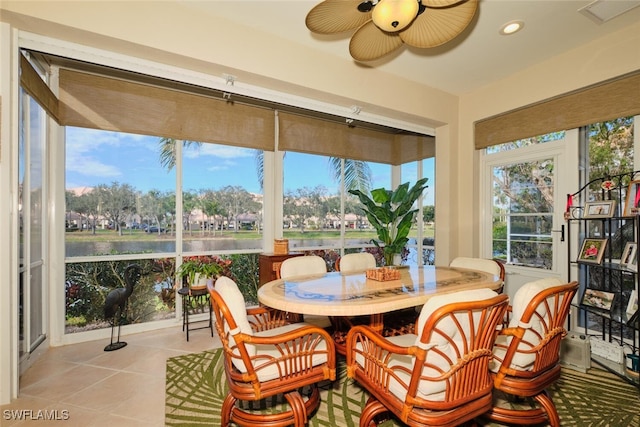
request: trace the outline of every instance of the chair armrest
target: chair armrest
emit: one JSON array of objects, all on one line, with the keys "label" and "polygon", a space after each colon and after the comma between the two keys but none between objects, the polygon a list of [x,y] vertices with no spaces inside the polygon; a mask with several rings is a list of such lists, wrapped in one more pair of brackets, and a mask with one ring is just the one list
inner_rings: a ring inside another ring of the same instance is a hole
[{"label": "chair armrest", "polygon": [[293,317],[290,313],[263,306],[247,307],[247,314],[249,322],[254,332],[258,332],[267,330],[293,323],[296,323],[297,318],[294,314]]},{"label": "chair armrest", "polygon": [[324,329],[309,325],[304,325],[291,330],[273,335],[251,335],[240,334],[236,336],[244,341],[243,345],[255,349],[247,354],[248,358],[246,366],[251,365],[251,370],[259,378],[265,378],[285,382],[289,381],[296,376],[300,376],[302,372],[306,372],[303,377],[308,376],[315,367],[322,367],[322,379],[335,380],[336,371],[336,356],[335,345],[331,337]]},{"label": "chair armrest", "polygon": [[386,360],[390,354],[407,355],[415,354],[419,349],[415,346],[406,347],[397,345],[389,341],[369,326],[364,325],[360,325],[352,328],[347,335],[345,346],[347,350],[347,363],[348,371],[354,363],[357,353],[366,354],[370,357],[376,355],[378,360],[382,364],[386,363]]},{"label": "chair armrest", "polygon": [[289,346],[298,347],[299,345],[294,343],[303,337],[311,337],[314,335],[318,335],[327,341],[327,347],[334,347],[333,341],[327,331],[316,326],[308,325],[303,325],[295,329],[286,332],[273,335],[247,335],[245,341],[246,343],[250,343],[256,345],[280,345],[285,343]]}]

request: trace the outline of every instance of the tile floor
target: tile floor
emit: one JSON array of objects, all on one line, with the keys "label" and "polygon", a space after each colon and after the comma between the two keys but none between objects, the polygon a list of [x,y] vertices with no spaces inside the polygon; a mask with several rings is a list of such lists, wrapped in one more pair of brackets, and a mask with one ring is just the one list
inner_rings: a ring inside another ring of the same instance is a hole
[{"label": "tile floor", "polygon": [[[104,347],[109,343],[108,339],[47,349],[44,355],[20,377],[20,396],[9,405],[0,406],[0,426],[48,426],[52,425],[88,427],[164,426],[165,377],[166,358],[218,347],[220,343],[216,335],[212,338],[208,329],[191,331],[188,343],[180,326],[120,337],[129,345],[115,351],[105,352]],[[57,415],[59,420],[38,420],[38,410]],[[12,414],[21,414],[30,420],[17,420]]]}]

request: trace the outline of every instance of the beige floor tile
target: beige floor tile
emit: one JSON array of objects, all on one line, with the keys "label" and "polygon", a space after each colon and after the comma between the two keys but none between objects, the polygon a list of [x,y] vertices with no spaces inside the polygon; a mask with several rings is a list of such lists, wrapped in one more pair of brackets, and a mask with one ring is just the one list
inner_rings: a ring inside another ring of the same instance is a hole
[{"label": "beige floor tile", "polygon": [[139,384],[144,384],[150,380],[149,376],[138,374],[122,372],[116,372],[114,375],[97,382],[73,394],[67,395],[65,398],[61,399],[61,403],[72,404],[79,407],[87,409],[108,412],[115,407],[121,402],[130,399],[135,400]]},{"label": "beige floor tile", "polygon": [[138,384],[134,393],[135,399],[124,399],[116,406],[111,411],[112,414],[117,414],[121,416],[159,425],[164,425],[165,378],[150,380],[143,384]]},{"label": "beige floor tile", "polygon": [[[164,426],[165,379],[166,358],[221,347],[217,336],[211,337],[208,330],[191,331],[188,343],[180,326],[121,337],[121,341],[127,342],[127,346],[113,352],[105,352],[104,348],[110,340],[102,340],[48,349],[21,377],[20,397],[8,405],[0,407],[3,415],[5,410],[14,410],[16,417],[0,418],[0,427],[12,427],[61,425],[65,427]],[[68,416],[67,420],[49,421],[34,418],[47,409],[49,416]]]},{"label": "beige floor tile", "polygon": [[115,370],[85,365],[80,365],[69,372],[58,373],[44,378],[39,381],[20,390],[21,394],[34,397],[46,397],[56,401],[62,401],[68,396],[79,392],[90,386],[116,374]]},{"label": "beige floor tile", "polygon": [[20,378],[20,386],[24,388],[37,382],[53,374],[60,374],[68,372],[79,365],[77,364],[79,363],[71,362],[65,360],[48,357],[46,355],[34,363]]}]

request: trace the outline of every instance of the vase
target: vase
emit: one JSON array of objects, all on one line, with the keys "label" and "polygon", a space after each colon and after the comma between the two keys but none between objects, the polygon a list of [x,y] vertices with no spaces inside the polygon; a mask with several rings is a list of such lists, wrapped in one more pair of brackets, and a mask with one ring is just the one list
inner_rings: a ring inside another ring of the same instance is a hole
[{"label": "vase", "polygon": [[196,290],[206,289],[208,284],[208,281],[213,280],[209,278],[200,274],[196,274],[194,278],[193,283],[190,284],[190,288]]}]

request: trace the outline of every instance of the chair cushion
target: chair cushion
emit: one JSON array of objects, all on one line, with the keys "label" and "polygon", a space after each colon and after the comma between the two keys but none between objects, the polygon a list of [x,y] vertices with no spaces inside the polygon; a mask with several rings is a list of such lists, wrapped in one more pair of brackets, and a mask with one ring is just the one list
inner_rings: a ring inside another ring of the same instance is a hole
[{"label": "chair cushion", "polygon": [[[255,357],[254,368],[258,377],[261,382],[270,380],[280,378],[282,372],[286,372],[291,369],[291,366],[297,366],[301,371],[303,367],[298,363],[292,363],[291,359],[284,360],[280,361],[276,364],[268,364],[261,368],[261,362],[266,362],[271,358],[278,358],[282,357],[282,353],[275,346],[269,345],[246,345],[252,347],[252,352]],[[267,337],[290,332],[305,326],[310,326],[309,324],[302,322],[287,325],[255,333],[254,336],[259,337]],[[321,353],[314,354],[311,361],[311,366],[317,366],[327,362],[328,358],[326,353],[327,347],[326,341],[322,338],[315,349]],[[264,355],[265,359],[259,359]]]},{"label": "chair cushion", "polygon": [[323,258],[316,255],[309,255],[303,256],[289,258],[283,261],[280,268],[280,277],[284,279],[296,276],[322,274],[327,272],[327,268],[326,263]]},{"label": "chair cushion", "polygon": [[340,272],[347,272],[364,271],[368,269],[376,268],[376,262],[375,258],[371,253],[365,252],[361,252],[359,253],[353,253],[344,255],[340,260]]},{"label": "chair cushion", "polygon": [[[240,332],[249,335],[253,335],[253,331],[247,317],[247,309],[244,298],[237,285],[234,281],[229,278],[222,276],[215,281],[215,289],[221,296],[228,308]],[[240,357],[240,354],[233,336],[229,336],[229,346],[234,349],[232,362],[241,372],[246,372],[246,368]],[[250,357],[255,353],[255,349],[251,346],[247,345],[246,347]],[[229,333],[230,327],[225,320],[224,328],[225,332]]]},{"label": "chair cushion", "polygon": [[[444,382],[422,381],[417,390],[417,397],[434,401],[443,401],[445,398],[445,386]],[[405,369],[399,370],[394,370],[403,383],[409,384],[414,360],[412,356],[398,355],[392,355],[388,363],[388,366],[396,368],[400,367]],[[418,336],[411,334],[388,337],[388,340],[394,344],[405,347],[414,345]],[[406,388],[399,383],[398,380],[392,378],[389,383],[389,391],[399,399],[403,401],[406,399]],[[423,375],[437,376],[440,373],[436,369],[425,367],[422,372]],[[448,365],[443,363],[438,367],[447,369]]]},{"label": "chair cushion", "polygon": [[492,274],[496,276],[500,276],[501,271],[500,267],[496,261],[489,259],[480,258],[464,257],[458,257],[450,262],[450,267],[464,268],[482,271]]},{"label": "chair cushion", "polygon": [[[237,284],[230,278],[222,276],[215,281],[215,289],[221,296],[228,308],[241,333],[252,335],[253,331],[247,317],[247,309],[244,297],[237,286]],[[225,332],[229,330],[229,326],[225,324]]]},{"label": "chair cushion", "polygon": [[[427,301],[422,308],[419,316],[416,322],[416,333],[418,337],[416,344],[419,344],[419,338],[422,334],[424,326],[427,320],[435,310],[445,305],[452,303],[474,301],[489,299],[499,295],[494,291],[487,288],[473,290],[456,292],[452,293],[434,296]],[[457,329],[454,324],[450,322],[446,329],[452,334],[457,334]],[[440,338],[438,344],[445,343],[444,339]],[[438,325],[442,327],[446,325]]]},{"label": "chair cushion", "polygon": [[[514,328],[519,326],[523,315],[532,299],[539,293],[548,288],[558,286],[564,284],[559,278],[546,278],[527,283],[518,289],[514,296],[512,304],[512,310],[510,316],[509,327]],[[542,336],[544,336],[544,330],[539,318],[535,316],[531,318],[523,337],[519,349],[525,351],[530,350],[532,347],[524,342],[528,342],[535,347],[540,341],[540,337],[533,331],[537,331]],[[491,371],[496,372],[499,370],[500,364],[513,337],[503,335],[499,335],[496,340],[496,345],[494,348],[494,355],[497,357],[491,361],[490,367]],[[516,352],[512,359],[511,368],[519,370],[531,370],[535,359],[535,353],[528,353]],[[544,305],[539,305],[536,311],[542,318],[547,318],[548,314]]]}]

